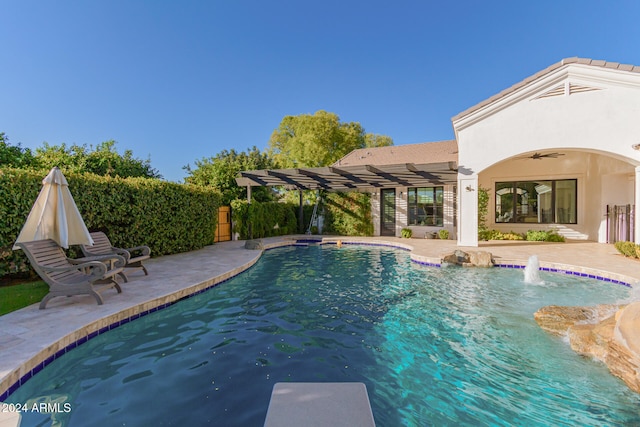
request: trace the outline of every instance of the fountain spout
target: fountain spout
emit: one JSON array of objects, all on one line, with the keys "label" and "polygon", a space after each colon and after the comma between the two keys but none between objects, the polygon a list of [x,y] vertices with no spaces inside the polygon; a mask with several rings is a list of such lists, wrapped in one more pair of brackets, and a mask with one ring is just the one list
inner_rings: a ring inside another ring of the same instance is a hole
[{"label": "fountain spout", "polygon": [[537,255],[533,255],[529,257],[527,265],[524,270],[524,279],[525,283],[540,284],[545,283],[540,279],[539,268],[539,261]]}]

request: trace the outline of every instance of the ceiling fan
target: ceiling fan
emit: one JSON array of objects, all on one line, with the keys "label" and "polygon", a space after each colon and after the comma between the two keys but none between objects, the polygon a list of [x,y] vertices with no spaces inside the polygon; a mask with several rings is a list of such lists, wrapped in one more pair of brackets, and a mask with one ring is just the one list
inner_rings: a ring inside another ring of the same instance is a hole
[{"label": "ceiling fan", "polygon": [[529,159],[540,160],[546,158],[558,158],[559,156],[563,156],[566,154],[562,153],[555,152],[547,153],[542,154],[544,153],[535,152],[534,154],[526,156],[518,157],[518,159]]}]

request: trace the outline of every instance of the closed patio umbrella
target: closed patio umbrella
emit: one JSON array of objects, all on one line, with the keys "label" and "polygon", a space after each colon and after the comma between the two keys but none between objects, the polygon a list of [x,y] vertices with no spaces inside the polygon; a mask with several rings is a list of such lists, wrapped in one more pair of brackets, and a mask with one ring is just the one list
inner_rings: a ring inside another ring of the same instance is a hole
[{"label": "closed patio umbrella", "polygon": [[[55,241],[62,247],[67,248],[71,245],[87,244],[93,246],[93,241],[69,190],[67,181],[58,167],[54,167],[42,181],[43,186],[15,243],[51,239]],[[14,245],[13,250],[20,249]]]}]

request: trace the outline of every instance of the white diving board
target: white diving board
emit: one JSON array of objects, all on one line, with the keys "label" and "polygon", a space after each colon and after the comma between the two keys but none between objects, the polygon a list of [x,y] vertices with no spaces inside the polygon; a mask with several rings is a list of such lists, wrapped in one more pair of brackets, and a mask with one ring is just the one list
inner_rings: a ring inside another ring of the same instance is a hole
[{"label": "white diving board", "polygon": [[274,384],[264,427],[297,427],[301,426],[310,427],[376,427],[365,384],[352,382],[348,383],[285,383]]}]

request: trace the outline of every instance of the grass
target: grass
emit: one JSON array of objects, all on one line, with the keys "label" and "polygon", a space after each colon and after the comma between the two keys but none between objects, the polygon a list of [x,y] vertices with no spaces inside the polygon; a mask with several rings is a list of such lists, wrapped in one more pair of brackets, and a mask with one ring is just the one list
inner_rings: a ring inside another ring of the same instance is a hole
[{"label": "grass", "polygon": [[34,281],[30,282],[22,283],[6,286],[0,286],[0,316],[30,305],[39,302],[48,293],[49,289],[48,285],[42,281]]}]

